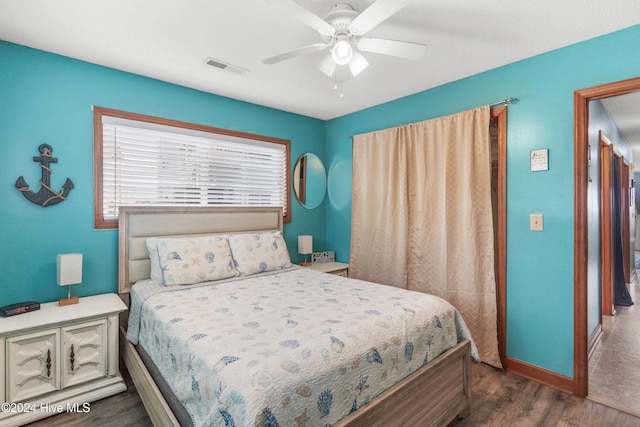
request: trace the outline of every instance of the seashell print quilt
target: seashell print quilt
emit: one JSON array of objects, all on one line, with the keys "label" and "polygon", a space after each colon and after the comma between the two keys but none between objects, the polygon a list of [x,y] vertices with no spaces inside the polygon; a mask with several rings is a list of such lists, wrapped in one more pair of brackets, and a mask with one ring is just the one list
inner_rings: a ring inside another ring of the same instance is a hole
[{"label": "seashell print quilt", "polygon": [[[263,274],[153,294],[140,306],[139,341],[158,367],[196,426],[247,426],[251,425],[288,426],[324,426],[333,424],[462,340],[472,338],[459,312],[442,298],[318,272],[307,268],[294,267],[288,270]],[[477,361],[477,352],[472,342],[472,355]]]}]

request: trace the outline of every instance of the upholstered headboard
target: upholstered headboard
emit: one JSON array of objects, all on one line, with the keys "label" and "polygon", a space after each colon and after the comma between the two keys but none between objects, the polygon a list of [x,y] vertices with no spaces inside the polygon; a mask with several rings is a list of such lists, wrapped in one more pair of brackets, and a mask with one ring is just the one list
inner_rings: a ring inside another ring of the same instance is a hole
[{"label": "upholstered headboard", "polygon": [[177,237],[219,234],[260,233],[283,229],[282,209],[269,207],[153,207],[135,206],[133,207],[121,207],[119,214],[119,294],[128,293],[134,283],[150,277],[150,265],[149,256],[146,246],[146,239],[150,237]]}]

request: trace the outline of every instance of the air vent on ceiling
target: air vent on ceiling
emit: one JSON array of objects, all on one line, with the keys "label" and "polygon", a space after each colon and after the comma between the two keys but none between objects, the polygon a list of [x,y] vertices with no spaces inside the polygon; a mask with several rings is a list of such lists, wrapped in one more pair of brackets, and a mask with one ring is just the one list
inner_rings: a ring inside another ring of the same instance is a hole
[{"label": "air vent on ceiling", "polygon": [[208,58],[206,64],[220,69],[242,75],[246,74],[249,70],[241,67],[226,63],[216,59]]}]

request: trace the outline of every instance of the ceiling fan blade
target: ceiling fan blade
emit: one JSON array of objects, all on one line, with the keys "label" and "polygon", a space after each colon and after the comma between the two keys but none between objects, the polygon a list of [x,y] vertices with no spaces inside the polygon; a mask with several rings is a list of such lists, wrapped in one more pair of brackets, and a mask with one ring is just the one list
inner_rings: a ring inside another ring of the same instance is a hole
[{"label": "ceiling fan blade", "polygon": [[366,68],[367,68],[369,64],[367,60],[360,54],[354,50],[352,59],[349,63],[348,66],[351,72],[354,77],[356,76]]},{"label": "ceiling fan blade", "polygon": [[330,46],[330,44],[320,43],[314,44],[303,47],[284,53],[271,57],[261,60],[265,64],[273,64],[287,60],[295,57],[304,55],[318,51],[320,51]]},{"label": "ceiling fan blade", "polygon": [[418,59],[426,53],[426,45],[418,43],[375,38],[363,38],[359,40],[357,45],[359,49],[363,51],[377,53],[410,59]]},{"label": "ceiling fan blade", "polygon": [[336,32],[335,28],[308,10],[292,0],[266,0],[275,5],[284,11],[288,13],[303,23],[314,29],[324,36],[333,36]]},{"label": "ceiling fan blade", "polygon": [[354,35],[363,35],[377,25],[407,5],[412,0],[378,0],[357,16],[351,23],[348,30]]},{"label": "ceiling fan blade", "polygon": [[330,54],[327,54],[319,64],[317,68],[322,72],[327,75],[327,76],[332,77],[335,71],[336,67],[336,65],[332,58]]}]

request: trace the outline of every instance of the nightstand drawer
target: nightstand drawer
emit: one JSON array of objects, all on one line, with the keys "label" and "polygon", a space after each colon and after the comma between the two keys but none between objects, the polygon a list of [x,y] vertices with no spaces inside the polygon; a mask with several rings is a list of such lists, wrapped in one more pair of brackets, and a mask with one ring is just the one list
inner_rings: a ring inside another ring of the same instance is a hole
[{"label": "nightstand drawer", "polygon": [[107,377],[107,319],[100,320],[61,329],[64,344],[62,369],[63,387],[64,388],[99,378]]},{"label": "nightstand drawer", "polygon": [[60,371],[58,362],[59,356],[59,340],[60,332],[58,328],[7,339],[7,390],[7,402],[14,402],[21,401],[60,389]]},{"label": "nightstand drawer", "polygon": [[315,270],[340,276],[344,277],[348,277],[348,271],[349,265],[344,263],[336,262],[328,262],[326,263],[316,263],[311,266]]},{"label": "nightstand drawer", "polygon": [[330,273],[338,276],[347,277],[348,277],[348,269],[346,268],[344,269],[332,272]]}]

